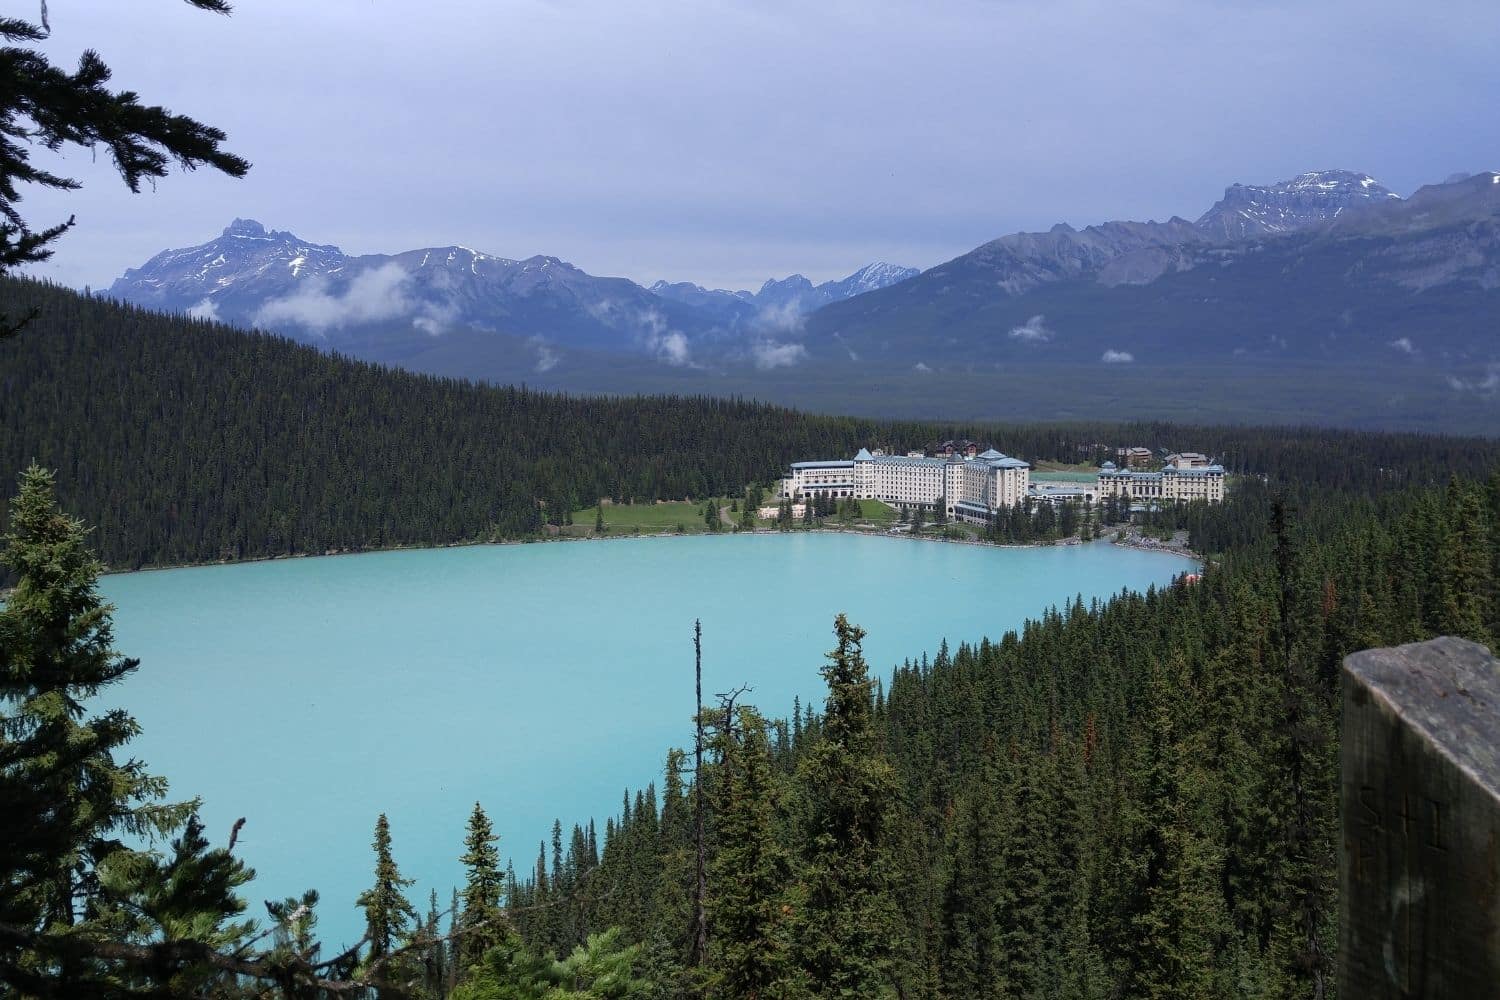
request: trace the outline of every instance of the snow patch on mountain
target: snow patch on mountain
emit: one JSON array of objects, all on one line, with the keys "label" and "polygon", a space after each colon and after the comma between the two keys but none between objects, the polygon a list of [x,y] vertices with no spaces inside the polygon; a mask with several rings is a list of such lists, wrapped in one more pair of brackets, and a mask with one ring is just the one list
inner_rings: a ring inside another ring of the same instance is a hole
[{"label": "snow patch on mountain", "polygon": [[1223,198],[1198,219],[1195,225],[1212,239],[1234,241],[1297,231],[1337,219],[1347,210],[1401,199],[1398,195],[1367,174],[1344,170],[1309,171],[1285,181],[1267,185],[1234,184],[1227,188]]}]

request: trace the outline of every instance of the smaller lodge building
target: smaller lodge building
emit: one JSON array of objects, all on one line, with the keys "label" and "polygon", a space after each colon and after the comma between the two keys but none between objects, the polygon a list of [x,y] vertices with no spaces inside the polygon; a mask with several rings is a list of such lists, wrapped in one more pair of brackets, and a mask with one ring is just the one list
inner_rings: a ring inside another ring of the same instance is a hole
[{"label": "smaller lodge building", "polygon": [[1117,468],[1112,462],[1103,463],[1098,476],[1099,493],[1101,497],[1113,496],[1129,498],[1133,501],[1161,501],[1184,502],[1199,500],[1215,503],[1223,502],[1225,470],[1222,465],[1213,463],[1201,453],[1187,452],[1168,456],[1167,463],[1159,472]]}]

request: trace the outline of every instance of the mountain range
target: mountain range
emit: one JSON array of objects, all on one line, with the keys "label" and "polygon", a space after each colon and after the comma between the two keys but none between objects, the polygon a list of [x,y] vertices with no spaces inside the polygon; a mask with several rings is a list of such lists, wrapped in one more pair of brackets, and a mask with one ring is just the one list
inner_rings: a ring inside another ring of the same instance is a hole
[{"label": "mountain range", "polygon": [[529,344],[542,365],[565,349],[652,357],[669,365],[686,364],[706,347],[720,357],[741,355],[748,360],[773,337],[797,328],[804,316],[818,307],[916,275],[917,270],[881,263],[869,264],[844,279],[815,285],[800,274],[766,281],[758,292],[711,290],[687,283],[659,282],[648,290],[627,279],[592,275],[554,256],[535,256],[517,261],[454,245],[386,254],[352,256],[331,245],[312,243],[288,231],[270,230],[254,220],[236,218],[217,238],[190,248],[165,250],[112,283],[108,296],[153,309],[272,330],[325,346],[395,362],[431,346],[432,338],[488,334]]},{"label": "mountain range", "polygon": [[1263,187],[1235,186],[1197,221],[1111,222],[1076,230],[1066,225],[999,238],[897,285],[829,305],[808,319],[803,343],[812,357],[947,364],[1059,362],[1121,364],[1136,362],[1321,360],[1398,362],[1416,359],[1471,365],[1500,360],[1494,334],[1500,322],[1500,174],[1486,173],[1423,188],[1405,200],[1363,174],[1330,170]]},{"label": "mountain range", "polygon": [[345,353],[423,371],[587,392],[661,391],[752,395],[806,407],[883,415],[1057,418],[1093,413],[1098,406],[1187,418],[1327,420],[1371,426],[1441,426],[1452,400],[1464,399],[1470,427],[1500,420],[1500,173],[1458,175],[1402,198],[1365,173],[1328,169],[1264,185],[1234,184],[1196,220],[1118,221],[1002,236],[926,271],[873,263],[838,281],[815,284],[800,275],[766,282],[755,292],[593,276],[553,256],[505,259],[457,246],[358,257],[241,219],[202,246],[163,252],[114,282],[107,294],[138,305],[274,330]]}]

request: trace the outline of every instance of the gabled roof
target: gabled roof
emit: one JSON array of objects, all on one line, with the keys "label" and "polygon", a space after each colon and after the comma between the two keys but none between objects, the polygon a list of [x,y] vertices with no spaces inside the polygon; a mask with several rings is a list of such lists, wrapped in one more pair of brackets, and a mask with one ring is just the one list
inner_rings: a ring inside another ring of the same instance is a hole
[{"label": "gabled roof", "polygon": [[1000,459],[1005,458],[1006,456],[992,448],[980,453],[976,458],[985,460]]},{"label": "gabled roof", "polygon": [[854,461],[869,461],[873,460],[873,457],[867,449],[862,447],[855,456]]}]

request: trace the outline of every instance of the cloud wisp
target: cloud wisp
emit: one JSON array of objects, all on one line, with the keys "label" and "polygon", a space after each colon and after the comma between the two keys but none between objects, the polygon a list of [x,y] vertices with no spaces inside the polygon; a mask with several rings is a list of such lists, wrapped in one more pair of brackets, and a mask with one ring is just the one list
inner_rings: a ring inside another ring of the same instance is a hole
[{"label": "cloud wisp", "polygon": [[692,365],[691,353],[686,335],[679,331],[672,330],[662,333],[651,333],[646,336],[646,345],[658,360],[672,367],[684,367]]},{"label": "cloud wisp", "polygon": [[765,371],[786,367],[793,367],[807,358],[808,352],[802,344],[767,340],[752,343],[750,351],[755,366],[758,370]]},{"label": "cloud wisp", "polygon": [[218,322],[220,318],[218,304],[206,297],[188,310],[186,314],[190,318],[212,322]]},{"label": "cloud wisp", "polygon": [[550,371],[560,363],[562,355],[540,336],[531,336],[527,342],[528,346],[536,352],[537,359],[533,370],[538,373],[545,373]]},{"label": "cloud wisp", "polygon": [[1500,364],[1492,363],[1486,366],[1484,375],[1476,378],[1463,378],[1451,375],[1447,376],[1446,380],[1450,388],[1457,392],[1465,392],[1483,395],[1492,395],[1500,390]]},{"label": "cloud wisp", "polygon": [[1028,343],[1039,343],[1049,341],[1054,337],[1054,331],[1045,325],[1045,317],[1040,314],[1031,317],[1023,324],[1011,328],[1008,335],[1012,339]]},{"label": "cloud wisp", "polygon": [[452,304],[420,300],[412,295],[412,276],[399,264],[392,262],[358,273],[340,288],[322,276],[308,281],[289,295],[266,301],[251,318],[255,325],[273,328],[283,324],[296,325],[320,336],[326,336],[329,331],[352,326],[409,318],[413,327],[435,338],[445,332],[458,319],[458,309]]},{"label": "cloud wisp", "polygon": [[660,362],[673,367],[697,367],[692,356],[691,345],[685,333],[672,327],[662,312],[654,308],[643,308],[610,299],[585,306],[595,319],[607,325],[633,334],[648,354]]},{"label": "cloud wisp", "polygon": [[1126,364],[1134,362],[1135,358],[1131,352],[1114,349],[1106,349],[1100,357],[1101,362],[1108,364]]},{"label": "cloud wisp", "polygon": [[800,298],[795,298],[779,305],[767,305],[760,310],[755,319],[756,328],[770,333],[791,334],[800,333],[804,327],[806,314],[802,308]]}]

